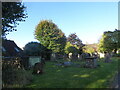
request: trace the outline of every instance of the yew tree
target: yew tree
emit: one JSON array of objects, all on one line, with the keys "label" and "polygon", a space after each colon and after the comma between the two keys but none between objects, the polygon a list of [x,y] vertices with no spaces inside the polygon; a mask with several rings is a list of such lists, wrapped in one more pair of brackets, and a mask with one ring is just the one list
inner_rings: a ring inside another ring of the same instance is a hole
[{"label": "yew tree", "polygon": [[24,48],[24,51],[23,51],[25,55],[30,56],[42,56],[40,55],[44,54],[45,49],[40,43],[36,42],[30,42],[26,44]]}]

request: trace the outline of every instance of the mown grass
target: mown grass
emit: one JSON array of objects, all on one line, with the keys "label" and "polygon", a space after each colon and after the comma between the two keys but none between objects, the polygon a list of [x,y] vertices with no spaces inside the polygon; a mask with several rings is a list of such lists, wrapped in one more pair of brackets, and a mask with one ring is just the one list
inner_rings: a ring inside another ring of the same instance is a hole
[{"label": "mown grass", "polygon": [[118,58],[112,58],[113,61],[110,63],[104,63],[102,60],[98,62],[100,65],[101,66],[93,69],[88,68],[72,67],[65,67],[57,66],[56,67],[55,62],[46,62],[45,68],[44,69],[44,73],[41,75],[34,75],[33,82],[30,84],[24,87],[27,88],[108,88],[111,82],[111,78],[114,76],[117,71],[118,67]]}]

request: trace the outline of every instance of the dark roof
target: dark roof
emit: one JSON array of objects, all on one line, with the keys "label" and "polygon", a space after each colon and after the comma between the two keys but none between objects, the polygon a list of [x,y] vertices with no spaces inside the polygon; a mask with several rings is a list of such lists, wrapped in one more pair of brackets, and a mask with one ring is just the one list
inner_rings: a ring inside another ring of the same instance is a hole
[{"label": "dark roof", "polygon": [[2,52],[3,56],[18,56],[22,51],[23,50],[19,48],[14,41],[10,40],[3,40],[2,43]]}]

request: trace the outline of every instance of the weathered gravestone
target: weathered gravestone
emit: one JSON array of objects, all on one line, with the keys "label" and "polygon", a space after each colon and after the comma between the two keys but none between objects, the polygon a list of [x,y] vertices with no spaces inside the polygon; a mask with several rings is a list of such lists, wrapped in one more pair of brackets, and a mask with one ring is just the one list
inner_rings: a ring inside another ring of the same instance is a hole
[{"label": "weathered gravestone", "polygon": [[72,60],[72,53],[69,53],[69,59]]},{"label": "weathered gravestone", "polygon": [[34,56],[30,56],[32,57],[29,57],[29,67],[32,67],[36,64],[34,63],[41,62],[41,57]]},{"label": "weathered gravestone", "polygon": [[98,66],[97,61],[97,59],[93,57],[86,57],[85,60],[86,63],[85,63],[84,67],[89,68],[94,68]]},{"label": "weathered gravestone", "polygon": [[56,61],[57,60],[56,57],[56,53],[52,53],[51,56],[51,61]]},{"label": "weathered gravestone", "polygon": [[111,62],[110,57],[111,59],[111,55],[109,53],[105,53],[105,62],[107,63]]}]

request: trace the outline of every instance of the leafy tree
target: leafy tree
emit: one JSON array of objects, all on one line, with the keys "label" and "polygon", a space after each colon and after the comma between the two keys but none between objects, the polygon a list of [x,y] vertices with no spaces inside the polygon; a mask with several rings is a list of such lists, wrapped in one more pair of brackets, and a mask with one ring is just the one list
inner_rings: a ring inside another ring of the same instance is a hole
[{"label": "leafy tree", "polygon": [[26,7],[21,3],[23,2],[2,2],[2,37],[5,37],[7,35],[7,31],[9,34],[9,32],[16,31],[15,27],[19,24],[18,21],[22,22],[20,21],[26,21],[23,19],[27,18],[27,15],[25,11]]},{"label": "leafy tree", "polygon": [[67,42],[69,42],[73,45],[75,45],[80,48],[82,48],[84,45],[77,35],[75,34],[77,33],[73,33],[69,35],[67,39]]},{"label": "leafy tree", "polygon": [[79,50],[77,46],[73,45],[69,42],[68,41],[65,48],[65,52],[66,54],[73,53],[78,53]]},{"label": "leafy tree", "polygon": [[117,44],[117,48],[120,49],[120,30],[115,29],[114,34],[114,38],[115,36],[114,40],[115,39]]},{"label": "leafy tree", "polygon": [[29,42],[29,43],[25,45],[24,50],[25,55],[30,56],[39,56],[43,54],[45,49],[40,43],[36,42]]},{"label": "leafy tree", "polygon": [[116,52],[120,47],[120,30],[115,29],[115,31],[111,32],[113,31],[108,31],[104,32],[104,35],[103,33],[102,37],[99,42],[99,51],[102,52],[110,52],[114,51],[116,54]]},{"label": "leafy tree", "polygon": [[59,52],[63,52],[64,50],[64,48],[66,44],[66,37],[64,33],[57,27],[58,26],[51,21],[49,20],[44,20],[40,22],[37,26],[35,32],[35,38],[39,41],[40,41],[41,44],[49,49],[50,49],[55,53]]},{"label": "leafy tree", "polygon": [[71,47],[68,47],[68,52],[71,53],[77,53],[78,51],[79,50],[75,47],[73,46],[69,46]]},{"label": "leafy tree", "polygon": [[[73,33],[69,35],[67,39],[67,42],[71,43],[70,44],[78,49],[77,53],[82,54],[83,50],[82,49],[84,45],[77,35],[75,34],[77,33]],[[66,48],[70,45],[68,43],[66,46]],[[67,45],[68,45],[68,46],[67,47]],[[66,50],[67,50],[68,49],[66,49]]]}]

